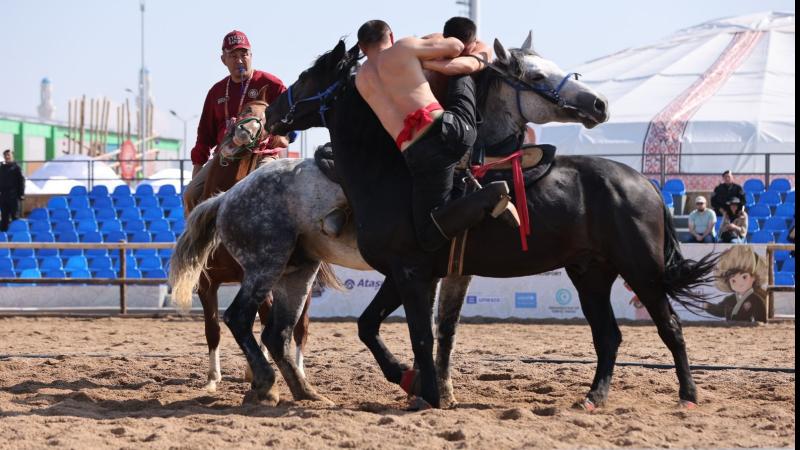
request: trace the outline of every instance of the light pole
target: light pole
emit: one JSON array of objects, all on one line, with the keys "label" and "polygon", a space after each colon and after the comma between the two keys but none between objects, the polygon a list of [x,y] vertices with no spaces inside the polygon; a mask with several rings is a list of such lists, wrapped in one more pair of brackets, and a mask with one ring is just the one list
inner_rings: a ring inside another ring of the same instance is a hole
[{"label": "light pole", "polygon": [[139,131],[139,149],[141,156],[142,177],[146,176],[145,168],[146,150],[145,137],[146,121],[147,115],[146,110],[147,102],[146,97],[147,89],[146,85],[145,52],[145,40],[144,38],[145,24],[144,18],[145,14],[145,0],[140,0],[141,24],[141,64],[139,84],[139,122],[140,126]]},{"label": "light pole", "polygon": [[173,110],[169,110],[170,113],[179,120],[183,122],[183,150],[182,159],[186,159],[188,154],[187,129],[187,125],[190,120],[193,120],[199,116],[195,115],[190,118],[186,119],[182,118],[177,112]]}]

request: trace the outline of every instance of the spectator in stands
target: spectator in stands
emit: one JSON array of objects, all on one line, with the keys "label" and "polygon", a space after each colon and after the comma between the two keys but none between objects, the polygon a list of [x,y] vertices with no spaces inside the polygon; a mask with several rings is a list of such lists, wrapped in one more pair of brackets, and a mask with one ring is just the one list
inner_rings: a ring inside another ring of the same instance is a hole
[{"label": "spectator in stands", "polygon": [[746,238],[748,226],[748,214],[741,208],[742,203],[738,197],[734,197],[728,200],[726,207],[723,212],[723,220],[720,229],[720,238],[723,243],[744,243]]},{"label": "spectator in stands", "polygon": [[[271,103],[286,89],[281,80],[269,73],[253,69],[251,47],[248,39],[243,32],[234,30],[223,38],[221,60],[230,74],[212,86],[206,97],[198,128],[196,144],[191,152],[193,167],[193,177],[184,193],[184,207],[188,212],[193,208],[203,193],[205,180],[211,163],[207,164],[211,150],[222,142],[228,128],[240,113],[248,101],[261,100]],[[288,147],[288,140],[283,137],[274,137],[270,142],[270,147]]]},{"label": "spectator in stands", "polygon": [[14,160],[13,153],[9,148],[3,151],[3,161],[0,165],[0,231],[5,232],[8,228],[10,222],[17,217],[19,204],[24,198],[25,184],[25,180],[20,167]]},{"label": "spectator in stands", "polygon": [[767,317],[766,299],[768,294],[762,289],[767,279],[767,264],[764,258],[754,252],[750,246],[734,246],[722,253],[715,271],[716,285],[720,291],[733,293],[725,297],[719,304],[706,303],[705,308],[710,314],[730,320],[743,321],[758,321],[765,322]]},{"label": "spectator in stands", "polygon": [[740,202],[740,208],[743,209],[746,201],[745,194],[742,187],[734,182],[734,178],[732,173],[729,169],[722,173],[723,182],[715,188],[711,198],[711,206],[717,215],[723,215],[728,200],[734,197],[739,198]]},{"label": "spectator in stands", "polygon": [[696,209],[689,214],[688,222],[690,237],[687,242],[690,243],[712,243],[715,241],[714,230],[716,223],[716,215],[713,210],[706,207],[706,199],[702,196],[697,196],[695,200]]}]

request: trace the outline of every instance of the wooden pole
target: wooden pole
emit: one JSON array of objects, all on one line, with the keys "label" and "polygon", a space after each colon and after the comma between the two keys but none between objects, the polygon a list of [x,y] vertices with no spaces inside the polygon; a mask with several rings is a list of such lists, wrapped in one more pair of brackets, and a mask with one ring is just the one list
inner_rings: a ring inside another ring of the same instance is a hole
[{"label": "wooden pole", "polygon": [[72,132],[72,99],[68,99],[68,110],[67,131],[67,135],[68,137],[67,142],[66,153],[69,154],[71,150]]},{"label": "wooden pole", "polygon": [[[126,289],[127,287],[125,283],[121,283],[120,286],[120,313],[124,315],[127,313],[127,300],[126,296],[127,294]],[[120,259],[120,266],[122,278],[127,278],[127,270],[126,251],[123,247],[119,249]]]},{"label": "wooden pole", "polygon": [[84,135],[85,115],[85,107],[86,99],[84,94],[81,99],[80,106],[80,115],[79,126],[80,128],[78,146],[78,154],[82,154],[83,152]]},{"label": "wooden pole", "polygon": [[126,98],[125,103],[125,114],[127,118],[127,122],[126,139],[129,140],[131,139],[131,119],[130,112],[129,99]]}]

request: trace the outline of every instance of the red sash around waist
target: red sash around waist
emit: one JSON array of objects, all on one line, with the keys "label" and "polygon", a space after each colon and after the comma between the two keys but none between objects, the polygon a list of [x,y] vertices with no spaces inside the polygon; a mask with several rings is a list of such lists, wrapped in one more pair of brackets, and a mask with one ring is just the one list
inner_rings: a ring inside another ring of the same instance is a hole
[{"label": "red sash around waist", "polygon": [[396,142],[399,150],[403,143],[412,139],[414,133],[433,122],[433,119],[430,114],[431,112],[444,109],[438,102],[433,102],[425,107],[408,114],[404,120],[404,127],[397,137]]}]

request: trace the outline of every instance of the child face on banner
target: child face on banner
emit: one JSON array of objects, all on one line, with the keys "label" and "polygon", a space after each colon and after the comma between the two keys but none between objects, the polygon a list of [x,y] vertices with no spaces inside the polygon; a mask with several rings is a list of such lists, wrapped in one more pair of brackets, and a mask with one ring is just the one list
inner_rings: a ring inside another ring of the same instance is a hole
[{"label": "child face on banner", "polygon": [[745,272],[741,272],[731,276],[728,280],[729,284],[732,290],[737,293],[742,294],[752,289],[755,278],[749,273]]}]

